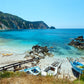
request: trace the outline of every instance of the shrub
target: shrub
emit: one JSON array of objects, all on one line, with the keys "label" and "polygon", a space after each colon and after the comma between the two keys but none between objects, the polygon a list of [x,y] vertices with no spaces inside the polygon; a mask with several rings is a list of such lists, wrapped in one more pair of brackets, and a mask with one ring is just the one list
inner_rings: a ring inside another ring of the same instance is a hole
[{"label": "shrub", "polygon": [[0,72],[0,78],[5,78],[6,77],[7,78],[11,76],[10,72],[4,71],[5,72]]}]

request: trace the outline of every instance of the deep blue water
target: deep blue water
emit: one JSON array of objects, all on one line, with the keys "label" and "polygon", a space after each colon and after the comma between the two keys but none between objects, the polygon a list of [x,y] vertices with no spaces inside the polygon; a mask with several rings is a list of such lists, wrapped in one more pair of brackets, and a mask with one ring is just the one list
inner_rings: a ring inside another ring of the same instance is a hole
[{"label": "deep blue water", "polygon": [[[75,57],[84,56],[84,50],[79,50],[73,47],[68,45],[68,44],[72,39],[82,35],[84,36],[84,29],[56,29],[52,30],[54,29],[48,30],[42,30],[38,29],[40,30],[36,30],[32,29],[34,30],[26,30],[18,31],[14,31],[0,32],[0,39],[1,37],[0,43],[0,47],[4,46],[8,47],[6,46],[14,48],[19,47],[16,49],[21,49],[22,47],[24,51],[24,49],[27,50],[27,47],[30,47],[31,50],[32,46],[37,44],[42,46],[46,46],[48,47],[51,53],[52,52],[55,56],[64,57],[73,56]],[[51,47],[52,47],[54,48],[49,48]]]}]

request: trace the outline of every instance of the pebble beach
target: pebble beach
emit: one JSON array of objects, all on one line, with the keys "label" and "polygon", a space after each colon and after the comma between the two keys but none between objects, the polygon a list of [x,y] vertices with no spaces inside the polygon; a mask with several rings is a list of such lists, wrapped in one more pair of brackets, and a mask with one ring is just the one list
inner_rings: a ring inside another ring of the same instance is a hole
[{"label": "pebble beach", "polygon": [[[68,58],[64,58],[54,57],[56,56],[50,57],[46,56],[44,59],[40,59],[39,63],[35,66],[39,66],[42,71],[45,67],[52,65],[51,64],[56,61],[57,61],[61,63],[62,63],[61,66],[60,74],[58,76],[59,78],[63,78],[64,76],[68,78],[72,81],[76,79],[76,78],[73,74],[72,70],[72,66],[71,65],[67,59]],[[3,56],[1,52],[0,55],[0,67],[3,66],[17,62],[22,61],[29,59],[31,59],[31,57],[26,59],[27,58],[24,58],[26,54],[25,53],[25,52],[21,54],[20,53],[16,54],[17,53],[13,53],[13,55],[7,56]],[[23,66],[27,66],[32,67],[31,63],[30,64],[26,64]],[[5,52],[3,53],[9,53],[7,52],[3,51]],[[12,53],[12,52],[11,51],[11,53]]]}]

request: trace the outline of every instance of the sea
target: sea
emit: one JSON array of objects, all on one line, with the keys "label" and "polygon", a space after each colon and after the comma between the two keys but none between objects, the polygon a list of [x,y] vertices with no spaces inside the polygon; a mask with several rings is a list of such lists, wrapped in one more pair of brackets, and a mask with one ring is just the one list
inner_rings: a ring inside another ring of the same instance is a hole
[{"label": "sea", "polygon": [[84,36],[84,29],[26,29],[22,30],[18,30],[10,31],[6,31],[0,32],[0,53],[3,52],[7,51],[5,52],[19,53],[24,53],[24,52],[32,50],[32,46],[38,45],[43,46],[47,46],[49,50],[49,52],[53,54],[56,57],[63,57],[61,58],[68,57],[80,57],[84,56],[84,50],[80,50],[76,48],[72,47],[74,46],[69,46],[68,43],[70,43],[73,39],[78,37],[79,36]]}]

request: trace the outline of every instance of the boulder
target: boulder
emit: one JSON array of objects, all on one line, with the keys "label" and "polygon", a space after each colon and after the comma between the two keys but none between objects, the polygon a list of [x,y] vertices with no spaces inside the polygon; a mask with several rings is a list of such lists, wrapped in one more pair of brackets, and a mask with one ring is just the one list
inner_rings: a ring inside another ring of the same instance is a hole
[{"label": "boulder", "polygon": [[83,36],[78,36],[80,37],[75,38],[75,40],[82,41],[84,41]]},{"label": "boulder", "polygon": [[48,46],[42,47],[38,45],[35,46],[34,47],[33,45],[32,50],[38,53],[42,53],[46,52],[47,53],[49,51],[47,47]]},{"label": "boulder", "polygon": [[35,58],[40,57],[42,59],[46,57],[44,56],[50,56],[50,57],[54,56],[50,53],[47,52],[49,51],[47,47],[47,46],[42,47],[38,45],[34,45],[36,46],[33,46],[31,51],[29,53],[28,51],[25,57],[27,57],[25,58],[30,57]]}]

